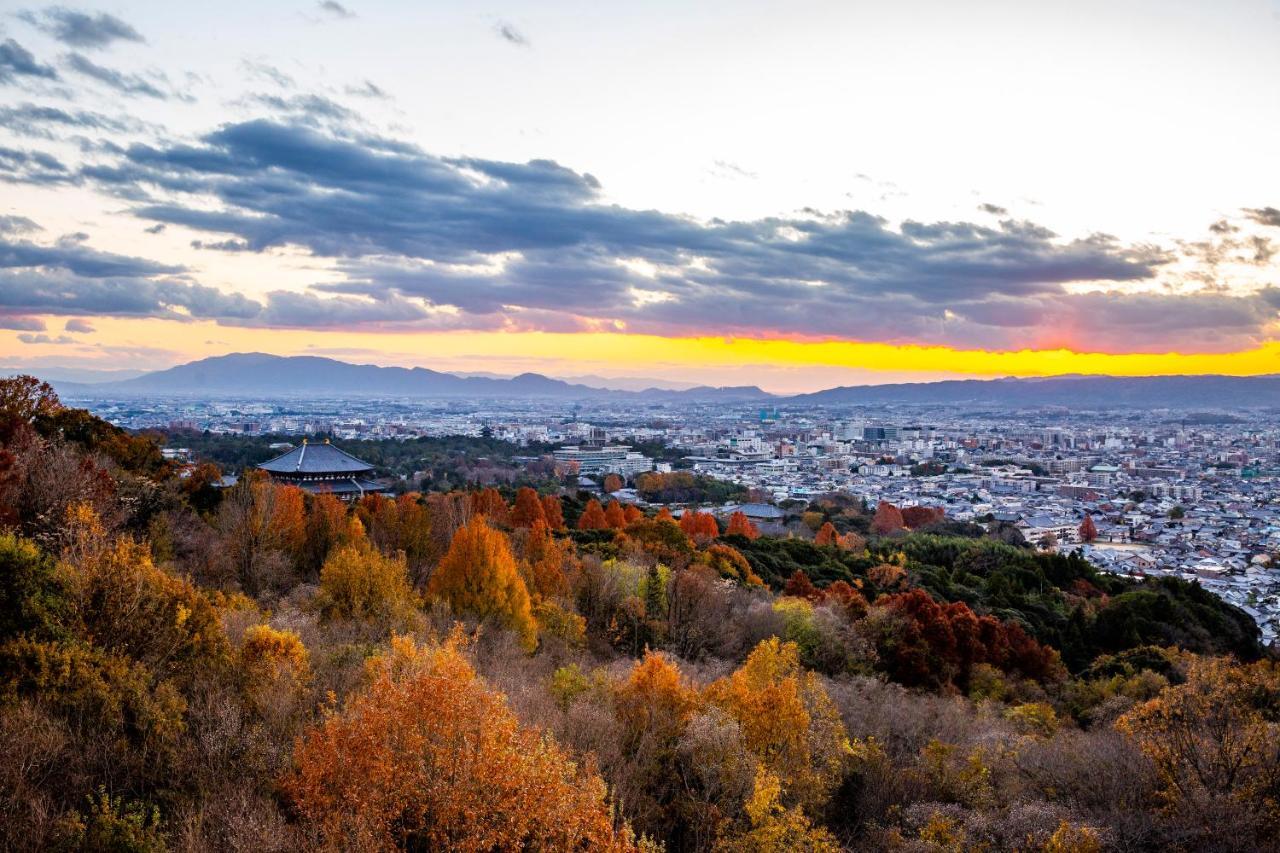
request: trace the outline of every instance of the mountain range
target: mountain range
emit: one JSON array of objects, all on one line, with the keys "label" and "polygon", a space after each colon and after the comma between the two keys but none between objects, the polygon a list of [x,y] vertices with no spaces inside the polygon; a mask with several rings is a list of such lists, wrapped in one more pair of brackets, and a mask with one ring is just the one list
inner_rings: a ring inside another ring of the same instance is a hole
[{"label": "mountain range", "polygon": [[840,407],[854,405],[970,405],[1009,408],[1060,406],[1071,408],[1217,408],[1280,407],[1280,376],[1166,376],[1124,377],[1081,375],[846,386],[786,397],[770,394],[755,386],[697,387],[686,388],[652,387],[641,390],[621,390],[526,373],[507,378],[487,375],[460,375],[428,369],[355,364],[318,356],[278,356],[259,353],[236,353],[204,359],[125,379],[91,382],[67,381],[66,374],[51,368],[43,377],[51,381],[63,396],[74,398],[165,396],[261,398],[410,397],[435,398],[600,399],[612,398],[678,402],[752,402]]},{"label": "mountain range", "polygon": [[1241,408],[1280,406],[1280,376],[1272,375],[1242,377],[1217,375],[1124,377],[1085,375],[1065,375],[1039,378],[1004,378],[988,380],[949,380],[934,382],[839,387],[792,397],[787,402],[812,405],[907,404],[934,405],[981,405],[1005,408],[1032,408],[1042,406],[1061,406],[1071,408]]},{"label": "mountain range", "polygon": [[89,383],[61,381],[52,376],[48,377],[62,395],[70,397],[147,396],[235,397],[287,398],[304,396],[319,398],[384,396],[438,398],[541,398],[580,399],[616,396],[641,396],[654,399],[739,400],[766,399],[772,397],[757,387],[694,387],[685,389],[651,388],[639,392],[621,391],[564,381],[529,372],[508,378],[475,375],[461,376],[420,367],[411,368],[357,364],[316,356],[279,356],[260,353],[235,353],[203,359],[119,381]]}]

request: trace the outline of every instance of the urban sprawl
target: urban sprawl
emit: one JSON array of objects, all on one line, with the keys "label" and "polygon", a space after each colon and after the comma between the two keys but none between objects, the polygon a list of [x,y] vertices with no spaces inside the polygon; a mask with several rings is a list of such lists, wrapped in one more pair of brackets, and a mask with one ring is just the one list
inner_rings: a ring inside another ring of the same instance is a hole
[{"label": "urban sprawl", "polygon": [[[127,428],[253,435],[327,435],[335,439],[409,439],[421,436],[487,435],[521,445],[551,446],[559,469],[578,473],[583,488],[593,488],[610,472],[628,478],[648,470],[688,469],[749,488],[750,502],[712,508],[721,516],[741,508],[763,525],[817,497],[839,491],[874,505],[942,507],[950,520],[1014,529],[1032,547],[1080,552],[1102,570],[1134,576],[1173,575],[1193,580],[1252,615],[1270,644],[1280,628],[1280,501],[1280,430],[1268,416],[1247,412],[1214,412],[1042,409],[1012,412],[943,407],[775,408],[743,403],[637,404],[633,402],[350,400],[270,401],[80,400],[101,416]],[[415,489],[411,474],[391,487]],[[1086,518],[1097,535],[1082,539]],[[624,489],[619,496],[639,502],[635,493]]]}]

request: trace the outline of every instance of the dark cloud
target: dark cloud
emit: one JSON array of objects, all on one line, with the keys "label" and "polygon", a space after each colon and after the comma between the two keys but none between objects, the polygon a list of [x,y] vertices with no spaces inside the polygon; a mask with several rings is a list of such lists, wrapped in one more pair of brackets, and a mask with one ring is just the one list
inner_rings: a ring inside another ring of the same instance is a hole
[{"label": "dark cloud", "polygon": [[0,146],[0,182],[33,184],[38,185],[52,185],[76,183],[78,178],[68,167],[52,155],[44,151],[16,149]]},{"label": "dark cloud", "polygon": [[79,318],[73,318],[66,321],[64,328],[65,332],[84,334],[94,333],[95,328],[89,321]]},{"label": "dark cloud", "polygon": [[[182,269],[96,251],[81,242],[0,241],[0,313],[200,317],[236,325],[312,328],[625,330],[663,334],[781,335],[994,348],[1065,346],[1112,351],[1218,350],[1256,343],[1271,333],[1280,303],[1272,290],[1245,296],[1210,289],[1181,296],[1155,290],[1175,260],[1201,250],[1185,245],[1179,254],[1102,235],[1066,240],[1040,225],[999,214],[999,221],[892,222],[864,211],[813,212],[743,221],[693,218],[605,203],[597,179],[546,159],[522,163],[432,155],[405,141],[369,135],[345,115],[307,97],[261,96],[260,104],[293,111],[293,117],[229,123],[195,141],[141,144],[105,150],[89,165],[73,171],[55,160],[35,165],[36,152],[0,150],[0,176],[16,181],[41,169],[65,182],[85,180],[113,194],[155,230],[172,223],[204,233],[192,246],[211,251],[259,252],[290,247],[330,260],[338,276],[303,292],[277,291],[255,300],[199,285]],[[1204,251],[1270,262],[1273,246],[1234,233],[1214,235]]]},{"label": "dark cloud", "polygon": [[228,294],[213,288],[174,278],[103,277],[93,278],[58,269],[53,270],[0,268],[0,310],[63,315],[70,314],[139,317],[162,317],[170,319],[208,319],[237,321],[257,317],[263,308],[260,304],[239,294]]},{"label": "dark cloud", "polygon": [[1112,287],[1152,280],[1172,257],[1153,247],[1124,245],[1105,235],[1066,241],[1036,224],[1006,219],[994,226],[963,222],[888,222],[865,212],[849,211],[737,222],[706,221],[601,203],[598,180],[551,161],[510,162],[432,156],[411,145],[265,119],[224,126],[195,145],[131,146],[116,165],[85,172],[105,187],[131,200],[139,216],[221,235],[221,241],[200,241],[202,248],[260,251],[293,245],[338,260],[345,279],[316,287],[309,298],[275,296],[253,323],[327,324],[435,321],[482,327],[574,328],[618,321],[639,332],[797,334],[866,339],[978,344],[1028,339],[1073,303],[1062,285],[1100,282]]},{"label": "dark cloud", "polygon": [[429,313],[421,303],[394,296],[382,299],[373,299],[346,296],[338,297],[321,297],[311,293],[276,291],[268,295],[266,306],[262,313],[245,321],[248,325],[279,327],[344,327],[374,324],[406,324],[429,319]]},{"label": "dark cloud", "polygon": [[250,250],[250,246],[244,241],[231,239],[233,240],[228,240],[212,242],[196,240],[190,241],[191,248],[200,249],[229,252],[244,252]]},{"label": "dark cloud", "polygon": [[92,278],[145,277],[180,274],[184,271],[181,267],[161,264],[148,260],[99,251],[83,245],[83,241],[78,239],[63,241],[53,245],[44,245],[25,240],[0,239],[0,270],[31,268],[64,270],[75,275]]},{"label": "dark cloud", "polygon": [[21,331],[28,332],[42,332],[46,330],[46,325],[43,320],[35,317],[31,317],[7,315],[0,315],[0,329]]},{"label": "dark cloud", "polygon": [[170,94],[148,79],[139,75],[127,73],[96,64],[80,53],[74,52],[65,57],[66,66],[74,71],[97,81],[124,95],[147,97],[163,100],[169,99]]},{"label": "dark cloud", "polygon": [[99,251],[86,246],[78,233],[50,245],[0,237],[0,316],[11,317],[33,314],[77,315],[65,326],[68,332],[92,330],[84,315],[158,317],[181,320],[204,319],[238,323],[249,322],[263,314],[264,304],[236,293],[228,293],[190,281],[184,268],[143,259]]},{"label": "dark cloud", "polygon": [[24,216],[8,215],[0,215],[0,235],[5,234],[19,234],[30,233],[42,230],[40,226],[32,220]]},{"label": "dark cloud", "polygon": [[498,36],[509,43],[521,47],[526,47],[530,46],[528,39],[510,22],[500,21],[493,27]]},{"label": "dark cloud", "polygon": [[166,225],[163,223],[157,223],[142,230],[146,233],[151,234],[162,234],[166,229]]},{"label": "dark cloud", "polygon": [[14,134],[33,138],[54,139],[53,128],[121,133],[136,131],[142,127],[141,123],[127,118],[113,118],[97,112],[81,110],[65,110],[60,108],[28,103],[24,103],[12,106],[0,107],[0,126]]},{"label": "dark cloud", "polygon": [[21,77],[55,80],[59,79],[56,70],[50,66],[38,63],[32,53],[11,38],[0,43],[0,84],[8,84]]},{"label": "dark cloud", "polygon": [[1265,226],[1274,227],[1280,227],[1280,209],[1268,206],[1268,207],[1248,209],[1244,210],[1247,216],[1254,221]]},{"label": "dark cloud", "polygon": [[321,11],[333,17],[340,19],[350,19],[356,17],[355,13],[340,3],[335,0],[322,0],[316,5]]},{"label": "dark cloud", "polygon": [[98,49],[106,47],[117,41],[125,41],[141,43],[145,41],[141,34],[128,23],[112,15],[104,13],[94,14],[62,7],[53,7],[38,14],[26,13],[23,17],[56,39],[73,47],[89,49]]},{"label": "dark cloud", "polygon": [[162,316],[181,320],[187,317],[242,320],[258,315],[262,305],[239,294],[230,294],[186,280],[183,268],[134,257],[99,251],[84,245],[76,234],[72,239],[46,245],[24,240],[0,239],[0,314],[54,314],[136,316]]},{"label": "dark cloud", "polygon": [[981,203],[978,208],[981,211],[996,216],[1006,216],[1009,211],[1005,208],[994,204],[986,203]]}]

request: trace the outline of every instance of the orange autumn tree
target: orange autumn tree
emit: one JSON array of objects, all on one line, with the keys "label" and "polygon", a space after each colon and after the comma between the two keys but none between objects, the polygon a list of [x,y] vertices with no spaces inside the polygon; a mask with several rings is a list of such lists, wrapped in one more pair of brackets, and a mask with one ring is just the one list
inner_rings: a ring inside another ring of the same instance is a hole
[{"label": "orange autumn tree", "polygon": [[538,521],[546,522],[547,516],[541,500],[535,490],[529,487],[523,487],[518,490],[511,516],[511,523],[513,527],[530,528]]},{"label": "orange autumn tree", "polygon": [[680,527],[691,540],[704,542],[719,537],[719,528],[715,517],[709,513],[702,513],[693,509],[688,509],[682,515],[680,521]]},{"label": "orange autumn tree", "polygon": [[685,510],[679,518],[679,526],[686,535],[692,539],[696,533],[698,526],[700,513],[696,510],[691,508]]},{"label": "orange autumn tree", "polygon": [[664,506],[663,505],[655,516],[655,520],[675,523],[675,520],[668,507]]},{"label": "orange autumn tree", "polygon": [[837,544],[841,549],[849,551],[859,552],[865,549],[866,545],[866,540],[856,532],[851,531],[838,537]]},{"label": "orange autumn tree", "polygon": [[539,519],[533,524],[524,540],[524,553],[521,568],[529,592],[534,599],[560,596],[568,593],[568,583],[563,566],[571,558],[570,543],[561,543],[552,536],[545,521]]},{"label": "orange autumn tree", "polygon": [[389,651],[369,661],[370,686],[350,698],[343,709],[308,730],[295,746],[295,769],[281,785],[302,821],[317,834],[322,847],[333,849],[490,851],[519,849],[635,851],[629,832],[615,830],[603,780],[595,772],[580,767],[546,734],[521,726],[500,693],[488,687],[461,653],[457,634],[442,645],[417,646],[408,636],[395,638]]},{"label": "orange autumn tree", "polygon": [[411,568],[421,567],[426,561],[432,547],[432,534],[429,514],[418,493],[408,493],[392,499],[376,494],[365,496],[357,503],[357,514],[365,527],[366,534],[371,543],[384,553],[404,552]]},{"label": "orange autumn tree", "polygon": [[615,473],[610,473],[604,479],[602,488],[605,493],[611,494],[623,488],[624,482],[621,476]]},{"label": "orange autumn tree", "polygon": [[815,535],[814,544],[821,546],[827,546],[836,545],[839,540],[839,535],[836,529],[830,521],[824,523]]},{"label": "orange autumn tree", "polygon": [[561,530],[565,528],[565,524],[562,504],[558,496],[551,495],[542,496],[542,503],[545,519],[549,528],[553,531]]},{"label": "orange autumn tree", "polygon": [[343,503],[331,493],[321,493],[312,496],[307,506],[306,531],[306,539],[303,556],[301,562],[305,575],[312,578],[317,577],[323,563],[333,547],[340,542],[347,532],[347,510]]},{"label": "orange autumn tree", "polygon": [[743,554],[731,546],[719,543],[709,545],[704,553],[708,565],[722,577],[726,577],[741,581],[751,586],[763,586],[763,580],[754,573],[749,563]]},{"label": "orange autumn tree", "polygon": [[532,651],[537,645],[536,629],[531,610],[529,593],[519,573],[505,535],[489,526],[484,517],[477,515],[456,533],[446,555],[430,578],[427,591],[429,597],[445,601],[455,613],[471,615],[481,620],[492,619],[515,633],[526,650]]},{"label": "orange autumn tree", "polygon": [[634,663],[627,678],[614,686],[612,707],[619,727],[617,748],[627,761],[629,798],[626,806],[638,829],[648,834],[670,837],[686,816],[691,805],[683,793],[688,790],[678,782],[683,775],[680,763],[681,743],[685,737],[691,720],[701,704],[699,693],[672,661],[660,653],[647,651],[642,659]]},{"label": "orange autumn tree", "polygon": [[912,506],[901,509],[905,526],[913,530],[945,520],[945,510],[940,507]]},{"label": "orange autumn tree", "polygon": [[625,523],[629,525],[644,518],[643,512],[633,504],[628,503],[623,508]]},{"label": "orange autumn tree", "polygon": [[887,535],[903,529],[905,525],[902,513],[894,504],[880,500],[871,524],[871,531],[880,535]]},{"label": "orange autumn tree", "polygon": [[626,526],[627,521],[623,510],[619,502],[615,500],[610,502],[605,511],[605,517],[608,527],[612,529],[621,529]]},{"label": "orange autumn tree", "polygon": [[1091,515],[1086,515],[1078,529],[1079,540],[1086,543],[1091,543],[1096,540],[1098,533],[1096,525]]},{"label": "orange autumn tree", "polygon": [[605,513],[598,500],[590,499],[578,521],[577,526],[579,530],[594,530],[607,529],[609,525]]},{"label": "orange autumn tree", "polygon": [[472,513],[487,516],[494,524],[508,524],[510,509],[497,489],[490,487],[471,493],[470,499]]},{"label": "orange autumn tree", "polygon": [[741,510],[732,513],[727,524],[726,535],[742,535],[749,539],[754,540],[760,535],[758,529],[746,516]]}]

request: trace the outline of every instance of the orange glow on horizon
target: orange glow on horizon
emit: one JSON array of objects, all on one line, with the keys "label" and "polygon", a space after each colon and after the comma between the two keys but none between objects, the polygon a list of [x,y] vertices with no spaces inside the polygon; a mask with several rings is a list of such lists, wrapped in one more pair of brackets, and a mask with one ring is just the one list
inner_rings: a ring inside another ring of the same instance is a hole
[{"label": "orange glow on horizon", "polygon": [[[604,332],[576,333],[522,332],[435,332],[261,329],[167,320],[94,318],[95,332],[70,343],[23,344],[14,332],[0,333],[0,351],[16,366],[36,358],[42,364],[106,368],[157,369],[186,361],[232,352],[263,351],[283,355],[323,355],[354,362],[429,367],[446,371],[543,372],[553,376],[593,373],[702,381],[723,373],[723,385],[751,381],[765,388],[791,391],[827,388],[847,370],[847,384],[932,380],[948,377],[1044,376],[1077,373],[1133,376],[1184,374],[1254,375],[1280,372],[1280,342],[1268,342],[1250,350],[1222,353],[1088,353],[1061,348],[1012,351],[961,350],[946,347],[865,342],[705,337],[672,337]],[[48,327],[59,328],[63,318],[48,317]]]}]

